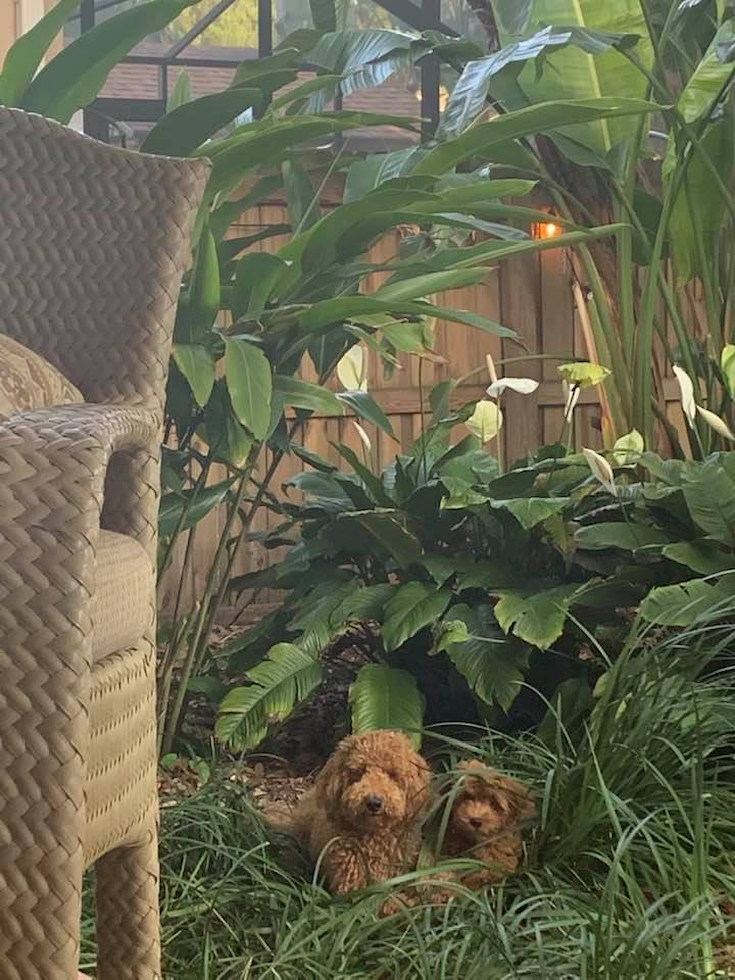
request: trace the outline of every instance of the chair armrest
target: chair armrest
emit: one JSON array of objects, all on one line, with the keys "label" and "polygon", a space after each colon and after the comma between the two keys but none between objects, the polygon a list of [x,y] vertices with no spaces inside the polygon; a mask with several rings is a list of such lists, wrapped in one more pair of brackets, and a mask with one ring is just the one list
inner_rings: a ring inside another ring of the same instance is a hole
[{"label": "chair armrest", "polygon": [[12,896],[24,895],[30,881],[45,877],[48,894],[37,913],[45,931],[62,919],[57,910],[77,908],[84,850],[85,801],[84,790],[88,755],[92,628],[89,603],[94,588],[95,558],[108,464],[115,453],[139,453],[157,459],[160,419],[155,413],[139,408],[82,405],[29,412],[0,423],[0,878],[5,882],[0,901],[0,961],[4,955],[3,934],[18,913]]}]

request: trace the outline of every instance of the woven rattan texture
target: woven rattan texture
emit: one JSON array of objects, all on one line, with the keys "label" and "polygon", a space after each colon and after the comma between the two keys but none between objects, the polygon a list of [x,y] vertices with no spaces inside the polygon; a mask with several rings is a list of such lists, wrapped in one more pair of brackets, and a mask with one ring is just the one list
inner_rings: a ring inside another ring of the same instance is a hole
[{"label": "woven rattan texture", "polygon": [[93,628],[92,655],[94,665],[114,653],[137,643],[140,637],[147,633],[155,615],[155,608],[151,601],[154,585],[155,571],[146,553],[137,541],[130,536],[105,530],[99,533],[96,578],[91,615]]},{"label": "woven rattan texture", "polygon": [[114,654],[92,668],[92,607],[100,526],[135,537],[152,559],[155,549],[161,409],[178,289],[186,266],[191,225],[207,179],[207,164],[136,156],[95,143],[42,118],[0,108],[0,303],[3,330],[48,358],[75,382],[92,404],[31,412],[0,423],[0,980],[69,980],[77,974],[82,873],[86,864],[97,857],[99,980],[157,980],[160,976],[157,899],[153,625],[132,649]]}]

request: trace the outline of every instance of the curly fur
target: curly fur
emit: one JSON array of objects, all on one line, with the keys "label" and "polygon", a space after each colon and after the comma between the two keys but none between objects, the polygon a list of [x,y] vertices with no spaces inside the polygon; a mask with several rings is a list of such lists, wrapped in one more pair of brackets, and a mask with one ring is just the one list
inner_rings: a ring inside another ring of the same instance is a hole
[{"label": "curly fur", "polygon": [[502,881],[516,870],[522,858],[522,824],[536,816],[536,807],[527,788],[517,780],[507,777],[475,760],[460,763],[458,767],[462,780],[452,804],[452,808],[441,849],[441,857],[470,858],[486,865],[481,870],[458,874],[452,878],[471,890],[477,890]]},{"label": "curly fur", "polygon": [[307,843],[313,860],[320,859],[329,889],[335,894],[344,894],[391,878],[414,869],[420,847],[420,825],[430,795],[431,775],[427,765],[403,733],[391,731],[375,731],[344,738],[318,776],[313,788],[299,803],[292,820],[292,831]]}]

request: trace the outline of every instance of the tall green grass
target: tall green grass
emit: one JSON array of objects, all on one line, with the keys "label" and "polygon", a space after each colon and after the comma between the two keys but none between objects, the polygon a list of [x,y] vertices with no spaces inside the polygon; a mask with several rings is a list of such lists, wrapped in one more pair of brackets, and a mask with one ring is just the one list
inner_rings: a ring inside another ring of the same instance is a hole
[{"label": "tall green grass", "polygon": [[529,843],[526,871],[486,894],[459,894],[442,909],[412,908],[389,918],[377,917],[382,892],[367,893],[352,902],[330,898],[310,877],[309,870],[284,841],[269,841],[256,814],[231,783],[217,785],[163,813],[162,838],[165,975],[172,980],[492,980],[665,980],[727,976],[719,967],[720,952],[734,937],[723,904],[735,894],[735,785],[732,756],[735,678],[712,657],[731,645],[729,634],[702,624],[697,630],[657,643],[635,641],[609,671],[592,713],[570,725],[560,715],[538,735],[511,738],[490,732],[474,746],[444,742],[455,755],[477,755],[533,784],[539,799],[540,822]]}]

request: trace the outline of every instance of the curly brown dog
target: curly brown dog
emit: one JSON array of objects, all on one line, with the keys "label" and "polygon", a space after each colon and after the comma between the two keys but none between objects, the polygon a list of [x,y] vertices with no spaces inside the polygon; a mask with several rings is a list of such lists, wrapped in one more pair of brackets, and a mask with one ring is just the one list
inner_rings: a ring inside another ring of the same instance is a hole
[{"label": "curly brown dog", "polygon": [[431,776],[428,766],[404,734],[393,731],[374,731],[347,737],[339,745],[318,776],[313,788],[299,803],[292,820],[292,831],[307,842],[313,859],[320,859],[330,891],[335,894],[344,894],[394,877],[414,869],[420,847],[421,818],[429,801]]},{"label": "curly brown dog", "polygon": [[462,775],[462,781],[453,800],[450,816],[441,848],[441,857],[468,858],[481,862],[486,866],[476,871],[460,873],[451,878],[471,890],[478,890],[501,881],[516,870],[522,858],[522,824],[536,816],[536,807],[527,788],[515,779],[505,776],[476,760],[461,762],[457,768]]}]

